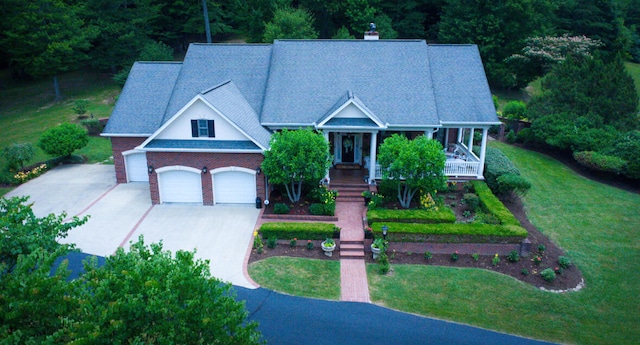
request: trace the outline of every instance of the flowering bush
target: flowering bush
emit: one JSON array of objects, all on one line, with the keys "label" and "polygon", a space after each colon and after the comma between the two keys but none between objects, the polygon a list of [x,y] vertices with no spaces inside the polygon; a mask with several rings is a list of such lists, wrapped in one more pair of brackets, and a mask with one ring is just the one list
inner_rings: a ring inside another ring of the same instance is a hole
[{"label": "flowering bush", "polygon": [[308,240],[306,246],[306,247],[308,250],[312,250],[314,246],[313,242],[310,240]]},{"label": "flowering bush", "polygon": [[496,253],[492,260],[492,264],[493,266],[497,266],[498,265],[500,261],[499,254]]},{"label": "flowering bush", "polygon": [[290,247],[292,248],[296,246],[297,242],[297,238],[294,238],[290,240]]},{"label": "flowering bush", "polygon": [[30,170],[25,172],[19,172],[14,175],[14,178],[21,183],[27,182],[28,181],[39,176],[45,172],[46,172],[47,168],[48,168],[46,164],[41,164],[41,165]]},{"label": "flowering bush", "polygon": [[421,194],[420,197],[420,207],[427,210],[433,210],[437,211],[439,209],[436,205],[436,203],[431,195],[431,193],[427,193],[425,194]]},{"label": "flowering bush", "polygon": [[532,260],[532,261],[535,265],[539,265],[542,261],[542,256],[540,255],[535,255]]}]

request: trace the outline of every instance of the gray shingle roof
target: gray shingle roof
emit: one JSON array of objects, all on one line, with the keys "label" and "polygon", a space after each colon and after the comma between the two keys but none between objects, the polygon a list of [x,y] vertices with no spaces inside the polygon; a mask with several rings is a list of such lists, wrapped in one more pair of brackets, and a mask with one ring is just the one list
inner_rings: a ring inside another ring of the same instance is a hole
[{"label": "gray shingle roof", "polygon": [[187,150],[191,149],[202,150],[252,150],[261,151],[261,148],[251,141],[212,140],[179,140],[153,139],[144,147],[150,149],[168,149]]},{"label": "gray shingle roof", "polygon": [[428,48],[431,72],[433,82],[440,121],[458,123],[492,122],[499,123],[481,59],[476,45],[429,45]]},{"label": "gray shingle roof", "polygon": [[266,149],[269,145],[271,133],[259,123],[259,117],[237,87],[233,81],[228,81],[202,93],[203,97],[233,123],[252,138],[257,141],[260,146]]},{"label": "gray shingle roof", "polygon": [[260,122],[267,125],[293,123],[311,124],[326,114],[339,98],[349,91],[357,94],[370,110],[384,122],[394,125],[439,125],[437,116],[429,69],[427,46],[425,42],[420,40],[392,40],[388,41],[340,40],[280,40],[274,42],[271,65]]},{"label": "gray shingle roof", "polygon": [[156,62],[136,62],[131,69],[130,73],[103,133],[107,135],[143,135],[147,136],[155,132],[162,125],[162,115],[165,111],[179,73],[182,67],[182,63]]}]

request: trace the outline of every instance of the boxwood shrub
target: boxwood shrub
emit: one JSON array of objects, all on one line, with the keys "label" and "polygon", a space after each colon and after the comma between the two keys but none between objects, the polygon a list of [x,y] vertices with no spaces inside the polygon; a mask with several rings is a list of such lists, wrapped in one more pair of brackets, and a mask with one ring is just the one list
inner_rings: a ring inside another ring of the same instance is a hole
[{"label": "boxwood shrub", "polygon": [[513,225],[520,226],[519,221],[515,217],[493,193],[485,182],[476,180],[470,182],[479,198],[482,209],[486,212],[492,214],[500,221],[501,225]]},{"label": "boxwood shrub", "polygon": [[335,203],[329,203],[325,204],[321,203],[314,203],[309,206],[309,212],[313,215],[319,215],[334,216],[335,212]]},{"label": "boxwood shrub", "polygon": [[292,239],[290,238],[317,240],[323,240],[327,238],[338,238],[340,229],[333,224],[329,223],[290,222],[269,222],[262,225],[259,230],[263,238],[276,237],[282,239]]},{"label": "boxwood shrub", "polygon": [[525,228],[514,225],[500,225],[473,223],[435,224],[401,223],[373,223],[372,228],[374,236],[381,237],[382,233],[381,227],[386,224],[388,228],[387,240],[391,241],[400,242],[429,242],[452,243],[520,243],[528,234]]},{"label": "boxwood shrub", "polygon": [[367,219],[369,224],[376,222],[394,222],[417,223],[455,223],[456,217],[453,211],[447,207],[440,207],[437,211],[433,210],[414,209],[402,210],[379,209],[369,210],[367,213]]}]

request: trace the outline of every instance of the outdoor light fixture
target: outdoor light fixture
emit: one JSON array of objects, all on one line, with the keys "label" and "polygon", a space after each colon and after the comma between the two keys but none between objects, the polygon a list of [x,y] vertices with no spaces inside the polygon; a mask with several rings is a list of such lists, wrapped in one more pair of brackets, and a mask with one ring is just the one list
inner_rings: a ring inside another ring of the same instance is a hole
[{"label": "outdoor light fixture", "polygon": [[149,165],[148,168],[148,173],[151,174],[152,174],[154,170],[153,166]]},{"label": "outdoor light fixture", "polygon": [[259,176],[261,173],[261,167],[259,167],[256,169],[256,172]]},{"label": "outdoor light fixture", "polygon": [[202,173],[205,174],[208,172],[208,169],[205,165],[202,169]]},{"label": "outdoor light fixture", "polygon": [[386,237],[388,233],[388,226],[384,225],[383,224],[382,229],[383,239],[386,240]]}]

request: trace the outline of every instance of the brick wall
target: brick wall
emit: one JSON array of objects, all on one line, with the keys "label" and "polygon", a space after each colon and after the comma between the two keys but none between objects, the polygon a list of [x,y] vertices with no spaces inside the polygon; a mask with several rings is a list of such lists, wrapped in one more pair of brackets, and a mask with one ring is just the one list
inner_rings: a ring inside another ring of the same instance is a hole
[{"label": "brick wall", "polygon": [[138,146],[148,138],[145,137],[111,137],[112,148],[114,163],[115,167],[116,179],[118,183],[125,183],[127,182],[125,166],[124,157],[122,153],[133,149]]},{"label": "brick wall", "polygon": [[[234,166],[255,170],[259,167],[265,157],[260,153],[198,153],[188,152],[182,153],[160,152],[147,152],[147,163],[156,169],[169,166],[174,166],[178,165],[201,169],[206,166],[209,171],[219,168]],[[201,174],[203,190],[203,203],[206,205],[213,205],[213,195],[211,174]],[[156,204],[160,203],[157,174],[154,170],[149,179],[152,204]],[[256,180],[257,196],[264,199],[265,191],[265,182],[263,174],[256,174]]]}]

